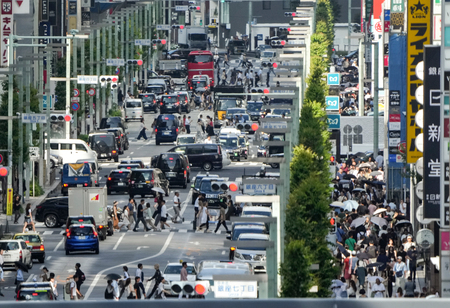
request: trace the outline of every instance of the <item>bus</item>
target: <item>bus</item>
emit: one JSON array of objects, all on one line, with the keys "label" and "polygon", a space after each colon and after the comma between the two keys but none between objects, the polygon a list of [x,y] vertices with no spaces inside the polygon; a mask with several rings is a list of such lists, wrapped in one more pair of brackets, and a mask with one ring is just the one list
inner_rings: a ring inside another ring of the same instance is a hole
[{"label": "bus", "polygon": [[214,86],[214,62],[213,55],[211,51],[204,51],[200,50],[198,51],[193,51],[189,53],[187,61],[188,77],[187,81],[188,85],[187,85],[189,90],[191,86],[193,75],[205,75],[209,76],[210,82],[210,87],[213,88]]}]

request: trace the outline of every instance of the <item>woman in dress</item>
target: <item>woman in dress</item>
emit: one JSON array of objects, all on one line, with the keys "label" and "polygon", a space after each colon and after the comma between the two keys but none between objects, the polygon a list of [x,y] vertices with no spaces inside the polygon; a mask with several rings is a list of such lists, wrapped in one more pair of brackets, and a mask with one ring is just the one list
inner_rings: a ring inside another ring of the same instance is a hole
[{"label": "woman in dress", "polygon": [[123,214],[122,216],[123,218],[121,222],[119,222],[119,228],[120,230],[123,226],[124,227],[129,230],[130,229],[129,212],[128,206],[125,206],[123,210]]},{"label": "woman in dress", "polygon": [[113,206],[113,226],[114,230],[119,231],[120,231],[118,215],[117,214],[117,209],[118,201],[114,201]]},{"label": "woman in dress", "polygon": [[199,211],[200,218],[199,221],[199,229],[200,231],[203,227],[204,226],[206,227],[206,231],[208,231],[209,227],[209,212],[207,206],[207,202],[203,202],[203,206],[202,207]]},{"label": "woman in dress", "polygon": [[396,260],[397,255],[393,240],[391,239],[389,239],[389,242],[386,248],[387,252],[387,256],[391,261],[392,259]]},{"label": "woman in dress", "polygon": [[25,220],[23,229],[23,233],[25,233],[25,231],[28,225],[32,225],[34,233],[36,231],[32,216],[31,203],[29,203],[26,205],[25,214]]}]

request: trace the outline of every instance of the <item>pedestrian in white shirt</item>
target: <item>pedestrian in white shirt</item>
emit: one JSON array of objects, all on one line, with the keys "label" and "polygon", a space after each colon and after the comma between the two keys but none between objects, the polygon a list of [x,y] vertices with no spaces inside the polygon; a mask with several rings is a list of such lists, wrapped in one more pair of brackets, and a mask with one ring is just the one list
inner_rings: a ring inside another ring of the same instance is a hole
[{"label": "pedestrian in white shirt", "polygon": [[112,282],[113,292],[113,299],[116,301],[120,300],[119,299],[120,293],[118,284],[117,280],[113,280]]},{"label": "pedestrian in white shirt", "polygon": [[190,134],[191,118],[189,115],[185,120],[185,126],[187,134]]},{"label": "pedestrian in white shirt", "polygon": [[385,297],[384,292],[385,292],[385,288],[384,283],[383,285],[378,277],[376,280],[376,282],[372,287],[372,294],[374,294],[374,298],[381,298]]},{"label": "pedestrian in white shirt", "polygon": [[178,216],[184,223],[184,217],[183,217],[180,215],[181,211],[181,201],[179,197],[179,191],[175,191],[175,195],[173,199],[173,203],[174,203],[173,207],[175,215],[172,219],[172,220],[176,224]]},{"label": "pedestrian in white shirt", "polygon": [[167,281],[162,276],[160,283],[158,285],[155,297],[155,299],[166,299],[165,293],[166,294],[170,295],[171,293],[168,291],[164,289],[164,285]]},{"label": "pedestrian in white shirt", "polygon": [[161,229],[165,229],[164,225],[165,225],[170,228],[170,225],[166,223],[167,219],[167,208],[165,204],[165,200],[162,200],[161,203],[162,203],[161,210],[161,217],[160,219]]},{"label": "pedestrian in white shirt", "polygon": [[139,135],[137,136],[137,140],[140,140],[141,137],[145,139],[146,141],[147,139],[147,137],[145,132],[146,128],[145,126],[144,119],[141,119],[141,121],[139,131]]},{"label": "pedestrian in white shirt", "polygon": [[401,287],[403,291],[405,287],[405,277],[407,270],[406,264],[402,261],[402,257],[400,256],[397,257],[397,261],[395,264],[393,268],[394,273],[396,278],[395,282],[396,286]]},{"label": "pedestrian in white shirt", "polygon": [[400,200],[399,209],[402,214],[406,215],[407,207],[406,203],[402,200]]}]

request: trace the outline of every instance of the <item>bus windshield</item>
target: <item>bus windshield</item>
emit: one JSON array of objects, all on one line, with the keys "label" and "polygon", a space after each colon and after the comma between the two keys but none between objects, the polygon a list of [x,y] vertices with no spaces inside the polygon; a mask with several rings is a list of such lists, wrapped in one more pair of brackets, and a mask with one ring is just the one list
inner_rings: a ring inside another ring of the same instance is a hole
[{"label": "bus windshield", "polygon": [[213,56],[208,54],[198,54],[196,55],[189,55],[188,58],[188,62],[191,63],[198,63],[213,62]]}]

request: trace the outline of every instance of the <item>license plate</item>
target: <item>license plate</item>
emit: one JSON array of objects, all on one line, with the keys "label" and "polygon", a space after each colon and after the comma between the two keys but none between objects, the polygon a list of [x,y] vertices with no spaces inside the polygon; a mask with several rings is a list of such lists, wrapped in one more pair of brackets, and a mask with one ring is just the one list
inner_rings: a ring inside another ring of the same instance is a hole
[{"label": "license plate", "polygon": [[118,186],[124,186],[124,183],[118,183]]},{"label": "license plate", "polygon": [[212,194],[208,194],[207,193],[206,198],[216,198],[216,195]]},{"label": "license plate", "polygon": [[85,236],[79,236],[78,238],[83,240],[84,238],[85,240]]},{"label": "license plate", "polygon": [[176,172],[166,172],[166,176],[169,177],[175,177],[176,176]]},{"label": "license plate", "polygon": [[103,153],[102,152],[101,157],[106,157],[106,155],[107,154]]},{"label": "license plate", "polygon": [[164,132],[163,135],[170,135],[170,132]]},{"label": "license plate", "polygon": [[3,257],[8,258],[12,256],[8,254],[3,254]]},{"label": "license plate", "polygon": [[138,185],[138,188],[143,188],[143,185]]},{"label": "license plate", "polygon": [[83,187],[83,185],[81,184],[77,184],[77,187]]}]

